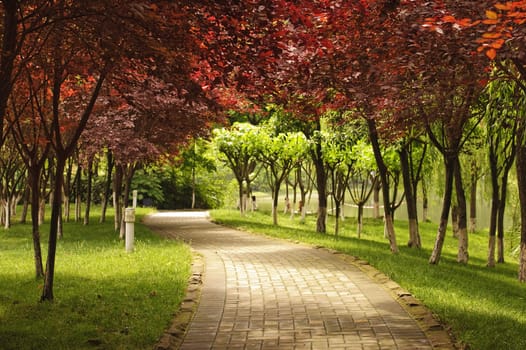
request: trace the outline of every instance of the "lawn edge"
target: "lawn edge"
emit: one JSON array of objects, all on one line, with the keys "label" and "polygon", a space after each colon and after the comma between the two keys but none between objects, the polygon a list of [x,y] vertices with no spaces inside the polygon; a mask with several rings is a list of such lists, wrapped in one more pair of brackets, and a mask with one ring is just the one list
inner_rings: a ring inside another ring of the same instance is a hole
[{"label": "lawn edge", "polygon": [[199,304],[202,288],[202,278],[204,271],[204,257],[191,248],[193,256],[191,267],[191,274],[189,278],[185,296],[178,309],[175,313],[169,327],[164,330],[164,332],[154,346],[154,350],[161,350],[178,349],[182,343],[186,334],[187,329],[193,318]]}]

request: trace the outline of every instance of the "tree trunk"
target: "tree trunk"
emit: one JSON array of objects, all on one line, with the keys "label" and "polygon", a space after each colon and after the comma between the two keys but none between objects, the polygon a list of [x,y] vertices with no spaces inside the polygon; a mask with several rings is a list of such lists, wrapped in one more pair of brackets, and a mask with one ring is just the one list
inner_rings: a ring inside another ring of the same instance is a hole
[{"label": "tree trunk", "polygon": [[335,200],[335,231],[334,229],[335,236],[339,236],[340,224],[341,207],[341,203],[339,200]]},{"label": "tree trunk", "polygon": [[87,179],[86,200],[86,205],[84,219],[84,225],[89,225],[90,216],[90,212],[92,197],[92,193],[93,165],[93,159],[90,159],[88,163],[87,170]]},{"label": "tree trunk", "polygon": [[27,215],[29,210],[30,198],[29,200],[31,190],[29,186],[26,186],[23,196],[23,202],[22,209],[20,217],[20,223],[24,225],[27,221]]},{"label": "tree trunk", "polygon": [[473,233],[476,231],[477,207],[477,192],[478,174],[475,174],[476,170],[472,170],[471,178],[470,195],[470,213],[469,232]]},{"label": "tree trunk", "polygon": [[363,211],[364,203],[359,203],[358,206],[357,228],[357,234],[358,238],[361,238],[361,234],[363,229]]},{"label": "tree trunk", "polygon": [[424,222],[428,222],[429,221],[428,210],[428,195],[427,186],[425,181],[423,178],[422,183],[422,205],[423,203],[422,219]]},{"label": "tree trunk", "polygon": [[516,164],[520,206],[521,230],[519,252],[519,267],[518,280],[521,282],[526,282],[526,145],[523,138],[526,136],[526,120],[520,120],[517,135],[517,141]]},{"label": "tree trunk", "polygon": [[48,247],[48,253],[46,266],[45,277],[41,301],[50,301],[54,299],[53,290],[55,266],[55,262],[58,231],[58,223],[61,206],[63,182],[63,174],[65,166],[65,160],[61,157],[57,157],[55,167],[55,179],[53,189],[53,196]]},{"label": "tree trunk", "polygon": [[40,208],[40,190],[39,186],[40,182],[40,169],[28,169],[29,179],[29,183],[31,198],[31,214],[32,232],[36,278],[44,277],[44,273],[42,257],[39,226],[40,222],[39,218]]},{"label": "tree trunk", "polygon": [[114,165],[112,153],[109,150],[107,153],[107,169],[106,174],[107,172],[105,183],[104,191],[102,201],[101,215],[100,219],[100,223],[104,223],[106,219],[106,214],[108,203],[110,197],[111,191],[112,177],[112,173]]},{"label": "tree trunk", "polygon": [[459,237],[459,213],[459,209],[456,203],[452,205],[451,213],[452,221],[452,231],[454,239]]},{"label": "tree trunk", "polygon": [[315,165],[316,173],[316,177],[318,196],[318,207],[316,227],[316,231],[322,233],[326,233],[327,202],[327,176],[322,154],[321,145],[316,143],[316,148],[314,152],[313,160]]},{"label": "tree trunk", "polygon": [[122,215],[122,189],[123,173],[121,165],[116,165],[113,183],[114,210],[115,211],[114,224],[114,228],[116,232],[120,232],[121,223]]},{"label": "tree trunk", "polygon": [[100,223],[106,222],[106,211],[108,208],[108,203],[111,193],[111,182],[114,162],[113,164],[113,158],[112,154],[109,150],[106,154],[107,163],[106,174],[106,180],[104,186],[104,193],[102,199],[102,205],[100,219]]},{"label": "tree trunk", "polygon": [[376,181],[373,190],[373,217],[377,219],[381,218],[380,209],[380,193],[382,186],[381,181]]},{"label": "tree trunk", "polygon": [[411,171],[409,162],[408,151],[404,146],[399,152],[400,157],[403,180],[406,201],[409,229],[409,236],[408,247],[421,248],[421,242],[418,225],[418,221],[417,206],[415,192],[411,180]]},{"label": "tree trunk", "polygon": [[438,230],[433,250],[429,260],[429,264],[438,264],[440,260],[442,250],[446,233],[450,208],[451,207],[451,203],[453,187],[454,167],[454,163],[452,159],[446,155],[444,155],[445,171],[445,184],[444,195]]},{"label": "tree trunk", "polygon": [[383,160],[378,138],[375,121],[371,118],[367,118],[367,122],[369,131],[369,138],[371,142],[382,185],[385,227],[387,231],[391,252],[395,253],[399,252],[397,247],[395,231],[394,229],[392,212],[390,210],[390,191],[388,181],[388,170]]},{"label": "tree trunk", "polygon": [[499,199],[498,167],[496,155],[494,154],[494,150],[490,147],[489,161],[491,181],[492,191],[490,214],[489,233],[487,267],[495,267],[495,247],[496,239],[497,223],[499,207]]},{"label": "tree trunk", "polygon": [[[497,263],[505,263],[504,252],[504,226],[505,212],[505,208],[507,189],[507,185],[503,182],[501,186],[501,194],[500,192],[501,198],[499,204],[497,219],[497,246],[498,244],[497,253]],[[506,179],[502,181],[507,181]]]},{"label": "tree trunk", "polygon": [[459,210],[458,215],[458,233],[459,237],[458,248],[457,261],[461,263],[467,263],[469,259],[468,244],[469,239],[467,229],[467,208],[464,188],[463,187],[460,162],[458,156],[456,156],[455,159],[454,175],[455,181],[455,189],[457,197],[457,202]]},{"label": "tree trunk", "polygon": [[70,210],[71,200],[70,201],[71,194],[71,181],[73,169],[74,162],[72,157],[69,157],[67,163],[66,177],[64,181],[64,190],[63,188],[64,197],[63,195],[64,201],[63,205],[64,215],[65,221],[68,222],[70,221]]},{"label": "tree trunk", "polygon": [[0,61],[0,146],[4,141],[4,126],[5,113],[7,106],[8,100],[11,94],[12,86],[12,73],[15,59],[17,55],[17,47],[18,11],[18,1],[14,0],[5,0],[3,3],[3,22],[1,48],[2,57]]},{"label": "tree trunk", "polygon": [[505,263],[504,252],[504,227],[505,211],[507,199],[507,190],[508,178],[509,172],[513,164],[513,160],[515,159],[515,151],[513,154],[507,161],[505,165],[502,173],[500,186],[501,188],[499,205],[497,223],[497,240],[498,244],[497,257],[497,263]]},{"label": "tree trunk", "polygon": [[276,183],[275,186],[272,190],[272,211],[273,225],[277,226],[278,224],[278,215],[279,187]]},{"label": "tree trunk", "polygon": [[81,211],[81,189],[82,173],[82,169],[80,166],[77,168],[77,172],[75,180],[75,222],[80,222],[82,218]]},{"label": "tree trunk", "polygon": [[11,205],[9,195],[7,195],[5,200],[4,213],[5,217],[4,224],[4,229],[9,229],[11,225],[11,219],[10,221],[11,215]]}]

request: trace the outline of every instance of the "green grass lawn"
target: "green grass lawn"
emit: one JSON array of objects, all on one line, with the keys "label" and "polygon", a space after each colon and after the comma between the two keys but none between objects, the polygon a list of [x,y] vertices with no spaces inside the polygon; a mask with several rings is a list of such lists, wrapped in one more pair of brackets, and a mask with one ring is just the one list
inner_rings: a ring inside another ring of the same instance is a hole
[{"label": "green grass lawn", "polygon": [[349,218],[344,221],[339,237],[334,237],[332,223],[335,218],[329,217],[327,230],[329,234],[315,233],[315,216],[309,216],[304,224],[299,223],[299,217],[291,219],[289,214],[285,215],[280,213],[279,226],[273,226],[270,214],[264,210],[250,213],[243,217],[235,210],[215,210],[210,213],[214,220],[225,225],[257,233],[263,233],[271,236],[323,246],[362,258],[381,271],[412,293],[437,315],[441,321],[451,327],[458,341],[468,345],[473,349],[526,349],[526,285],[517,282],[517,257],[507,256],[507,262],[494,268],[486,268],[487,242],[487,233],[479,232],[469,235],[470,243],[470,260],[468,265],[461,265],[456,262],[457,241],[450,232],[446,238],[441,260],[438,265],[429,265],[428,261],[436,235],[437,225],[433,223],[422,223],[420,227],[423,245],[421,250],[407,248],[408,233],[407,222],[401,221],[395,222],[400,253],[395,255],[390,252],[388,243],[383,234],[383,224],[381,220],[366,219],[361,239],[356,238],[356,223],[354,219]]},{"label": "green grass lawn", "polygon": [[[0,349],[151,349],[170,322],[185,292],[190,271],[191,255],[188,247],[176,241],[163,239],[152,233],[139,222],[135,227],[135,252],[125,253],[124,244],[113,230],[113,218],[109,216],[106,224],[99,224],[96,216],[90,225],[65,223],[64,238],[59,241],[57,249],[54,302],[39,302],[43,281],[35,279],[30,225],[15,224],[10,230],[0,229]],[[44,254],[47,250],[48,225],[42,225],[42,247]],[[147,210],[138,209],[138,220]]]}]

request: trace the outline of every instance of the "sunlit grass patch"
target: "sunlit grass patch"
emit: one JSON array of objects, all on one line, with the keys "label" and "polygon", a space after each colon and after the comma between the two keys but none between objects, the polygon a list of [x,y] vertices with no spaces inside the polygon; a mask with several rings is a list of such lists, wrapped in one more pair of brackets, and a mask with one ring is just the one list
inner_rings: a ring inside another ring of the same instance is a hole
[{"label": "sunlit grass patch", "polygon": [[[135,227],[135,249],[133,253],[126,253],[123,242],[113,230],[113,223],[109,217],[107,224],[94,223],[87,226],[67,222],[64,232],[64,238],[59,241],[57,249],[54,303],[39,303],[43,281],[35,279],[30,229],[29,225],[15,225],[9,230],[0,230],[0,336],[2,349],[138,349],[151,348],[171,320],[185,292],[190,271],[191,255],[188,247],[177,241],[160,238],[138,222]],[[42,237],[47,237],[47,225],[42,225]],[[42,249],[46,253],[47,241],[43,239]]]}]

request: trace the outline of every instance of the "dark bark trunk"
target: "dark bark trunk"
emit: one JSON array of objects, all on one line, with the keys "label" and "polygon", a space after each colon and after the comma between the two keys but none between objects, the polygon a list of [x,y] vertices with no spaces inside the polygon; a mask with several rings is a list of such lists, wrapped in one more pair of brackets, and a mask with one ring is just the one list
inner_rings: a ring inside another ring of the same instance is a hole
[{"label": "dark bark trunk", "polygon": [[14,0],[5,0],[3,3],[3,17],[2,40],[2,48],[0,60],[0,145],[3,145],[5,134],[4,135],[5,126],[4,128],[5,113],[8,101],[12,88],[12,77],[15,58],[17,54],[17,36],[18,22],[17,5],[18,1]]},{"label": "dark bark trunk", "polygon": [[31,213],[32,233],[34,253],[35,269],[35,274],[37,278],[43,277],[44,273],[41,249],[39,223],[40,201],[40,190],[39,186],[40,182],[40,169],[33,169],[29,168],[29,182],[31,197]]},{"label": "dark bark trunk", "polygon": [[[518,138],[517,136],[518,143],[516,155],[516,162],[518,186],[520,205],[521,228],[519,252],[519,265],[518,280],[521,282],[526,282],[526,145],[523,140],[526,133],[526,125],[522,125],[519,127]],[[526,121],[521,121],[525,123]]]},{"label": "dark bark trunk", "polygon": [[31,189],[29,185],[27,185],[24,191],[23,198],[23,204],[21,213],[20,218],[20,223],[24,225],[27,221],[27,216],[29,209],[31,190]]},{"label": "dark bark trunk", "polygon": [[55,270],[55,262],[57,242],[58,232],[58,223],[62,201],[63,175],[65,165],[65,161],[60,155],[57,159],[55,166],[55,179],[53,189],[53,196],[49,236],[48,247],[48,253],[46,265],[45,277],[41,301],[49,301],[53,300],[53,289]]},{"label": "dark bark trunk", "polygon": [[340,201],[335,199],[335,236],[339,236],[340,224],[341,207],[341,203]]},{"label": "dark bark trunk", "polygon": [[477,208],[477,191],[478,175],[476,172],[476,170],[472,170],[471,178],[470,191],[470,215],[469,232],[474,233],[476,230]]},{"label": "dark bark trunk", "polygon": [[451,158],[444,154],[445,172],[445,184],[444,195],[438,230],[433,250],[429,260],[429,264],[437,264],[439,263],[443,246],[447,228],[449,213],[451,205],[452,194],[453,188],[454,166],[454,162]]},{"label": "dark bark trunk", "polygon": [[429,204],[428,197],[427,185],[424,179],[422,182],[422,209],[423,207],[422,215],[422,219],[424,222],[428,222],[429,221],[428,212],[428,202]]},{"label": "dark bark trunk", "polygon": [[398,250],[396,241],[396,237],[394,229],[392,212],[390,210],[390,191],[388,181],[388,170],[383,160],[379,143],[375,120],[367,118],[367,122],[369,131],[369,136],[373,149],[373,151],[379,172],[382,185],[382,189],[384,209],[384,218],[391,251],[396,254]]},{"label": "dark bark trunk", "polygon": [[455,159],[454,175],[455,183],[455,191],[457,196],[458,212],[458,233],[459,237],[458,248],[457,261],[461,263],[467,263],[469,259],[468,244],[469,241],[467,229],[467,207],[461,172],[461,167],[460,162],[458,156],[456,156]]},{"label": "dark bark trunk", "polygon": [[373,189],[373,217],[377,219],[381,218],[380,209],[380,194],[382,187],[381,181],[376,181],[376,182]]},{"label": "dark bark trunk", "polygon": [[358,203],[358,209],[357,228],[357,234],[358,238],[361,238],[361,234],[363,229],[363,208],[364,204],[360,203],[359,205]]},{"label": "dark bark trunk", "polygon": [[114,165],[112,153],[109,150],[107,153],[107,167],[105,184],[102,203],[100,222],[104,223],[106,219],[106,213],[109,200],[111,194],[112,174]]},{"label": "dark bark trunk", "polygon": [[504,252],[504,224],[506,203],[507,191],[507,183],[508,171],[509,170],[505,169],[501,184],[501,189],[499,205],[497,219],[497,241],[498,245],[497,254],[497,263],[505,263]]},{"label": "dark bark trunk", "polygon": [[399,152],[400,157],[404,189],[406,201],[407,211],[409,226],[409,236],[408,247],[421,248],[421,241],[418,226],[418,219],[416,198],[415,194],[415,190],[411,181],[411,172],[408,153],[406,148],[402,148]]},{"label": "dark bark trunk", "polygon": [[313,159],[316,171],[316,177],[318,196],[318,211],[317,216],[316,231],[322,233],[326,233],[327,202],[327,178],[325,165],[322,156],[321,144],[317,144],[314,153]]},{"label": "dark bark trunk", "polygon": [[452,231],[454,239],[459,237],[458,231],[459,233],[459,222],[458,224],[459,209],[456,203],[452,205],[451,213],[452,221]]},{"label": "dark bark trunk", "polygon": [[114,222],[114,228],[116,232],[120,232],[121,223],[122,215],[122,188],[123,174],[123,170],[121,165],[116,165],[115,170],[113,182],[114,209],[115,213]]},{"label": "dark bark trunk", "polygon": [[91,158],[88,163],[87,170],[87,179],[86,200],[86,205],[84,219],[84,225],[89,225],[92,196],[92,190],[93,168],[93,161]]},{"label": "dark bark trunk", "polygon": [[74,181],[75,185],[75,222],[80,222],[82,217],[81,212],[81,191],[82,173],[82,169],[80,165],[79,165],[77,169],[77,171],[76,176]]},{"label": "dark bark trunk", "polygon": [[272,188],[272,211],[273,225],[278,225],[278,214],[279,194],[279,186],[278,184],[274,184],[274,188]]},{"label": "dark bark trunk", "polygon": [[493,148],[490,148],[489,161],[491,181],[492,192],[491,201],[490,216],[489,231],[488,254],[487,265],[489,267],[495,267],[495,246],[496,240],[497,222],[500,202],[499,193],[498,171],[497,167],[498,167],[496,155]]}]

